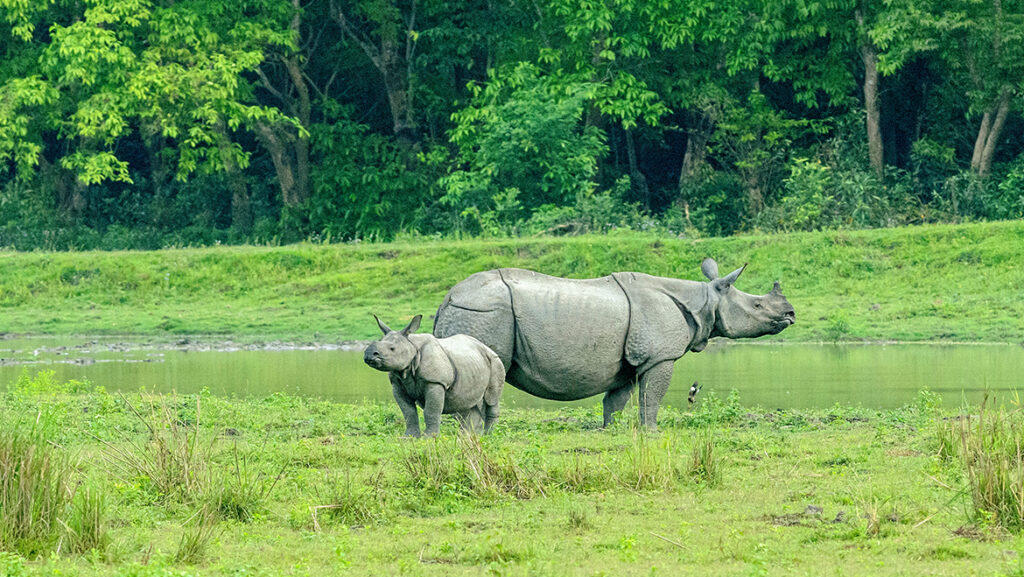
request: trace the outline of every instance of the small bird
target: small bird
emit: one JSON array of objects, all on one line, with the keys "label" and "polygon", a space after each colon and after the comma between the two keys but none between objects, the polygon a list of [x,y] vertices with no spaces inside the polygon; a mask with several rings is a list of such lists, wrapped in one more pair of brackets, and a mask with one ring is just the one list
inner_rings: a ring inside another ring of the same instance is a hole
[{"label": "small bird", "polygon": [[695,401],[696,396],[702,388],[696,380],[689,390],[688,402],[692,405]]}]

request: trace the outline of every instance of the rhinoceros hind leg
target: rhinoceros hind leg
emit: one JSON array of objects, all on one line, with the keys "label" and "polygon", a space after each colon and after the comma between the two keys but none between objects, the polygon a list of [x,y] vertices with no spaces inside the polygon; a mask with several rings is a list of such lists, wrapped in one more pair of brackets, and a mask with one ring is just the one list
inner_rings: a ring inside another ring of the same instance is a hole
[{"label": "rhinoceros hind leg", "polygon": [[657,416],[660,403],[667,391],[671,380],[674,365],[674,361],[664,361],[650,368],[639,377],[639,415],[641,424],[652,430],[657,430]]},{"label": "rhinoceros hind leg", "polygon": [[625,406],[631,396],[635,383],[630,383],[629,385],[607,392],[603,400],[603,427],[607,427],[614,423],[614,414],[622,410]]}]

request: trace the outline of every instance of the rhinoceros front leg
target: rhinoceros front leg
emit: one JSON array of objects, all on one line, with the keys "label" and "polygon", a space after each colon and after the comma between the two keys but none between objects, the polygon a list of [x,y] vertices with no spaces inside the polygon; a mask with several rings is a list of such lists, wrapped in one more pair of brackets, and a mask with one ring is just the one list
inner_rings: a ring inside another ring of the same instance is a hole
[{"label": "rhinoceros front leg", "polygon": [[664,361],[650,368],[639,377],[639,414],[641,424],[653,430],[657,430],[657,415],[661,401],[668,389],[670,383],[674,365],[674,361]]},{"label": "rhinoceros front leg", "polygon": [[634,387],[634,383],[630,383],[629,385],[607,392],[603,400],[603,426],[607,427],[614,423],[614,414],[622,410],[625,406],[631,396]]},{"label": "rhinoceros front leg", "polygon": [[445,400],[445,390],[442,385],[434,383],[426,384],[423,412],[425,427],[425,434],[428,436],[436,436],[440,430],[440,422]]},{"label": "rhinoceros front leg", "polygon": [[402,412],[406,422],[406,429],[405,436],[416,437],[420,437],[420,428],[418,411],[414,401],[409,397],[402,386],[397,383],[393,383],[393,395]]}]

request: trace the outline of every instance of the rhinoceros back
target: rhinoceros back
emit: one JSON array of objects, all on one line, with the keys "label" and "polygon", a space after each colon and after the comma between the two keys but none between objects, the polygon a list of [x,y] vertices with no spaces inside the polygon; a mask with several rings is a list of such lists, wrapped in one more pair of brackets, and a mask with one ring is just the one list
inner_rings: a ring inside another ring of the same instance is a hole
[{"label": "rhinoceros back", "polygon": [[439,337],[460,333],[472,335],[486,344],[498,354],[507,370],[507,379],[510,384],[534,395],[555,400],[572,400],[584,398],[629,384],[634,375],[631,366],[623,362],[623,353],[629,322],[629,304],[620,286],[612,277],[582,280],[564,279],[518,269],[501,269],[473,275],[452,289],[439,309],[435,323],[435,335]]}]

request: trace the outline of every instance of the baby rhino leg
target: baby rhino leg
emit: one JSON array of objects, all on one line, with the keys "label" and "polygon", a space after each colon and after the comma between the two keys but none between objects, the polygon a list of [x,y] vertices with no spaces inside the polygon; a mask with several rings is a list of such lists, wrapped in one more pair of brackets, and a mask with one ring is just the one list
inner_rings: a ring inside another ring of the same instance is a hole
[{"label": "baby rhino leg", "polygon": [[481,404],[456,415],[462,431],[471,432],[479,432],[479,423],[483,420],[482,408]]},{"label": "baby rhino leg", "polygon": [[497,421],[500,413],[499,405],[496,403],[492,405],[484,405],[484,432],[488,433]]}]

